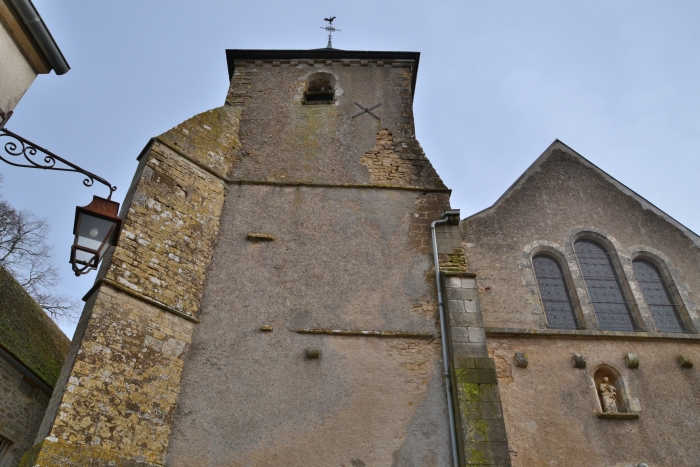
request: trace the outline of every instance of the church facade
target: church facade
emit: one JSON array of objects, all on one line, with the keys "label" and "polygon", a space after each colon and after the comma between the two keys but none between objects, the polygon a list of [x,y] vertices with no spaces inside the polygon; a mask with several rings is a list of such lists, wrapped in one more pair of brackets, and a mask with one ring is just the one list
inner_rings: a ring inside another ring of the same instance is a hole
[{"label": "church facade", "polygon": [[[120,213],[125,222],[118,245],[103,263],[94,287],[86,294],[86,306],[34,447],[25,455],[22,465],[382,466],[696,465],[700,454],[693,441],[700,405],[698,322],[699,238],[557,141],[492,208],[459,221],[446,188],[415,139],[412,106],[420,54],[407,52],[350,52],[330,48],[304,51],[227,50],[231,84],[223,106],[198,115],[150,141],[139,156],[139,166]],[[440,271],[436,286],[433,245]]]}]

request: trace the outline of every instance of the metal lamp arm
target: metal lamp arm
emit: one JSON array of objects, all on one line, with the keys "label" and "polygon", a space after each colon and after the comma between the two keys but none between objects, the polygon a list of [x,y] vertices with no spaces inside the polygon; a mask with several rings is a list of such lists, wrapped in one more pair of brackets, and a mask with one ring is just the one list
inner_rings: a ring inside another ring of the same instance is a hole
[{"label": "metal lamp arm", "polygon": [[[0,160],[1,160],[13,166],[49,170],[72,172],[76,172],[87,176],[83,181],[84,186],[91,187],[96,181],[108,187],[110,191],[107,199],[111,199],[111,195],[117,188],[103,178],[96,175],[66,160],[46,149],[33,143],[26,139],[5,128],[0,125],[0,144],[2,144],[4,151],[7,155],[20,158],[23,157],[28,163],[20,162],[14,162],[5,158],[0,151]],[[31,159],[40,153],[39,157],[43,156],[43,164]],[[68,167],[56,167],[57,162],[59,162]],[[1,138],[12,138],[3,144]],[[3,124],[9,119],[9,115],[4,119]]]}]

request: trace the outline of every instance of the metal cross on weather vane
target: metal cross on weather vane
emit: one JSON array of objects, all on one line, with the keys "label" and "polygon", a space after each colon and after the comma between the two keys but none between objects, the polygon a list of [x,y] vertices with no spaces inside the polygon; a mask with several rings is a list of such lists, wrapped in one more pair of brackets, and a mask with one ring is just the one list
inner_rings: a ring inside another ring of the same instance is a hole
[{"label": "metal cross on weather vane", "polygon": [[321,27],[321,29],[325,29],[328,33],[328,41],[327,48],[332,48],[332,33],[337,31],[341,31],[332,26],[332,23],[336,17],[334,16],[330,16],[330,18],[324,18],[324,21],[326,21],[330,24],[324,27]]}]

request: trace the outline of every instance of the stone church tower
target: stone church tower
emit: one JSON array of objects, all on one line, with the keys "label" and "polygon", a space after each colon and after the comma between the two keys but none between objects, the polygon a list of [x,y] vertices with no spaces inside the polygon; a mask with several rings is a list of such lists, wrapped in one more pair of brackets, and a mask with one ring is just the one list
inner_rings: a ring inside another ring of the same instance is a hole
[{"label": "stone church tower", "polygon": [[231,86],[223,106],[198,115],[150,141],[138,158],[140,163],[120,214],[125,220],[118,245],[104,262],[94,287],[86,294],[86,306],[33,448],[24,455],[22,466],[225,466],[356,467],[543,466],[648,467],[700,465],[700,373],[696,364],[700,359],[700,237],[560,142],[556,140],[492,207],[459,221],[446,188],[416,141],[412,105],[420,54],[403,52],[348,52],[329,48],[309,51],[227,50]]},{"label": "stone church tower", "polygon": [[[452,335],[446,343],[452,369],[459,442],[452,450],[431,242],[431,224],[450,208],[448,191],[416,141],[412,105],[420,54],[405,52],[351,52],[328,48],[316,50],[227,50],[231,84],[223,106],[196,116],[150,141],[138,158],[140,163],[120,214],[125,220],[118,247],[104,263],[87,301],[73,344],[34,448],[25,456],[23,465],[322,466],[451,466],[454,455],[486,465],[509,465],[494,364],[487,356],[473,276],[467,273],[457,224],[437,226],[441,267],[449,274],[446,298],[461,310],[451,313]],[[466,406],[481,408],[478,416],[466,413]]]}]

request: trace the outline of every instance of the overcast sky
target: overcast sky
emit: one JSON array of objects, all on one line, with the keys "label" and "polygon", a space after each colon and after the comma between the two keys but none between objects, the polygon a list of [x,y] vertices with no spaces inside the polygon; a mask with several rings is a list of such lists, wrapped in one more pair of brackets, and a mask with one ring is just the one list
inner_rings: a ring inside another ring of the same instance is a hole
[{"label": "overcast sky", "polygon": [[[694,231],[700,232],[700,183],[700,87],[699,83],[700,1],[444,1],[235,1],[33,1],[72,68],[65,76],[40,75],[16,109],[8,128],[117,184],[116,200],[122,202],[136,167],[136,157],[148,140],[194,115],[223,104],[228,85],[225,48],[308,49],[326,46],[323,17],[337,15],[334,47],[349,50],[417,51],[421,53],[414,107],[418,140],[446,184],[453,189],[452,207],[462,209],[462,218],[489,206],[557,138]],[[95,273],[75,279],[68,263],[75,206],[88,204],[93,195],[107,196],[103,187],[83,188],[79,175],[17,169],[2,164],[4,196],[16,206],[30,209],[50,221],[57,262],[64,274],[61,291],[81,298],[93,283]],[[61,324],[70,338],[76,323]]]}]

